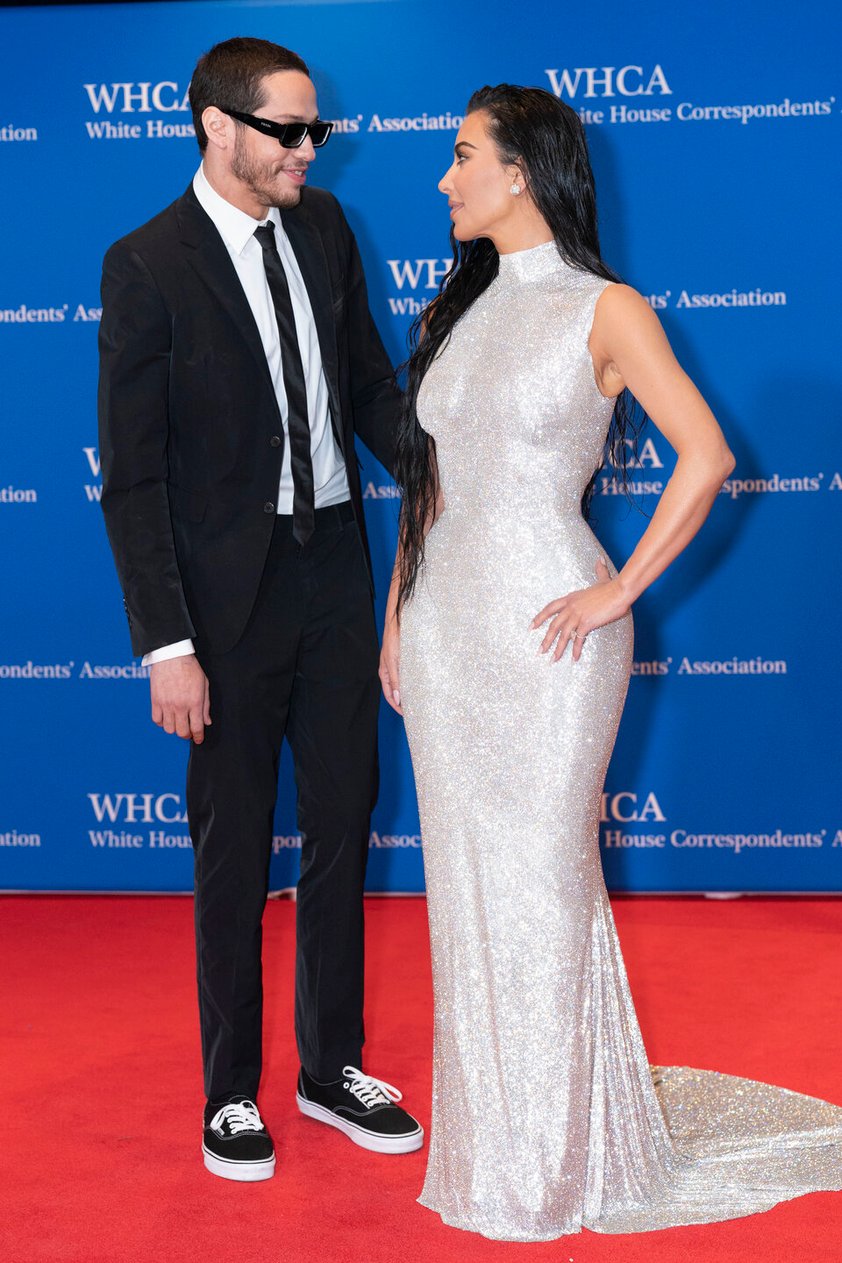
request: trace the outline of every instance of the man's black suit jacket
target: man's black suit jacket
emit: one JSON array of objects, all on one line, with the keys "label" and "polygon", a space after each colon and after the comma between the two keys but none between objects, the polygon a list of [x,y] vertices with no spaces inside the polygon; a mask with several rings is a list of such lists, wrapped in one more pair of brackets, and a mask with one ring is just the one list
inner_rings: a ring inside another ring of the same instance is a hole
[{"label": "man's black suit jacket", "polygon": [[[101,502],[124,596],[135,654],[197,635],[214,652],[224,652],[237,642],[251,613],[272,534],[284,445],[281,417],[256,324],[225,245],[191,188],[158,216],[111,247],[104,258],[100,338],[99,437],[103,485]],[[345,459],[351,498],[370,569],[354,433],[391,472],[400,399],[389,359],[369,313],[366,287],[356,242],[336,199],[326,191],[307,187],[297,208],[281,214],[306,285],[317,329],[335,434]]]}]

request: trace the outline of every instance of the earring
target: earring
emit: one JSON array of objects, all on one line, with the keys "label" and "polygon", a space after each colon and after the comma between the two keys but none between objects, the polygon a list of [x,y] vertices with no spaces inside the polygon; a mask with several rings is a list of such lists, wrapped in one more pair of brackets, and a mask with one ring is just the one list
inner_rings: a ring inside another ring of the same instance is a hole
[{"label": "earring", "polygon": [[511,195],[516,196],[521,193],[521,186],[516,182],[511,185],[510,190]]}]

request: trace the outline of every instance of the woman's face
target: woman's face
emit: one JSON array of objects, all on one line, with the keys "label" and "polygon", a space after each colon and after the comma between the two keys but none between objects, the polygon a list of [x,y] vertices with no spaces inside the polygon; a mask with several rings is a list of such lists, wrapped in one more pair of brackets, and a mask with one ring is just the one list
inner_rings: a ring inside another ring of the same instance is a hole
[{"label": "woman's face", "polygon": [[519,210],[519,197],[510,193],[513,183],[519,183],[524,197],[523,181],[514,165],[502,165],[496,146],[487,129],[488,114],[481,109],[467,116],[459,130],[454,148],[454,162],[439,183],[438,189],[447,196],[455,236],[460,242],[482,237],[495,239],[508,227]]}]

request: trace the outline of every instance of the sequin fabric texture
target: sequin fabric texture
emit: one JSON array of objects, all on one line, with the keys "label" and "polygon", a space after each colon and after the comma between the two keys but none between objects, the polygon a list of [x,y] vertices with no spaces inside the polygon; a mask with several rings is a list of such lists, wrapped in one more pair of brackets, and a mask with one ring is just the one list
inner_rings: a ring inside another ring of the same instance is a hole
[{"label": "sequin fabric texture", "polygon": [[435,437],[445,510],[428,535],[424,571],[401,622],[401,691],[420,807],[435,989],[433,1110],[428,1170],[420,1201],[452,1225],[498,1239],[538,1242],[582,1230],[621,1233],[745,1216],[805,1192],[842,1187],[842,1108],[781,1089],[700,1069],[650,1067],[644,1050],[602,874],[598,843],[600,797],[626,694],[633,649],[632,616],[590,633],[578,664],[567,650],[558,664],[537,653],[542,634],[529,623],[548,601],[594,582],[601,547],[579,512],[581,494],[601,456],[613,405],[597,391],[587,344],[595,307],[606,282],[567,266],[552,243],[501,257],[498,277],[457,324],[449,344],[428,371],[417,400],[420,423]]}]

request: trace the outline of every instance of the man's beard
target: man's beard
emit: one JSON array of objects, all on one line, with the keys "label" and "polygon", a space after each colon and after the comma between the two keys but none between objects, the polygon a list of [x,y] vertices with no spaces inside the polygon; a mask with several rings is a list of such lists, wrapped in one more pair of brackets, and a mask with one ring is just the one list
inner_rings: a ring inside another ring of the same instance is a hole
[{"label": "man's beard", "polygon": [[[237,133],[231,165],[231,171],[234,176],[246,185],[262,205],[284,208],[293,207],[299,204],[301,194],[300,189],[290,184],[280,190],[278,184],[279,178],[270,164],[261,164],[251,159],[248,154],[245,138],[241,133]],[[279,180],[286,184],[282,176]]]}]

